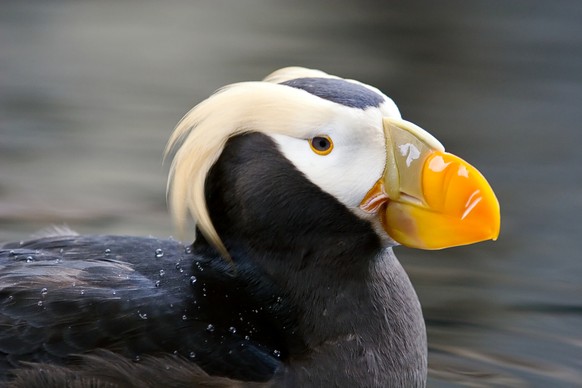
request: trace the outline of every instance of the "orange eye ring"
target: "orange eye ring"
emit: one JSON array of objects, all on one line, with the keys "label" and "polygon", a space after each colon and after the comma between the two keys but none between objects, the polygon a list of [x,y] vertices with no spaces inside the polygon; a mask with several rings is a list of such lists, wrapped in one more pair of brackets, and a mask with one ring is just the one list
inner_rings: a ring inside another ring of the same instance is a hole
[{"label": "orange eye ring", "polygon": [[330,137],[326,135],[318,136],[309,139],[308,141],[312,151],[319,155],[324,156],[330,154],[333,149],[333,143]]}]

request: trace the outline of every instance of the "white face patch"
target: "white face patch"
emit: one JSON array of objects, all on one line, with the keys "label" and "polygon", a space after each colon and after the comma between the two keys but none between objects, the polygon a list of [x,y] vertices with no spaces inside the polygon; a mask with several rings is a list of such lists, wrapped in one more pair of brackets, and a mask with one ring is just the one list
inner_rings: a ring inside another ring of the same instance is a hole
[{"label": "white face patch", "polygon": [[[225,258],[229,255],[210,219],[204,193],[205,180],[212,166],[220,156],[228,139],[234,136],[248,132],[258,132],[272,137],[277,143],[283,154],[309,179],[323,190],[332,195],[361,218],[370,220],[377,230],[381,230],[378,219],[373,219],[357,206],[384,171],[385,157],[385,141],[381,117],[401,117],[394,102],[374,87],[353,81],[384,97],[384,101],[377,106],[373,105],[363,108],[350,108],[350,103],[336,103],[331,99],[319,97],[302,89],[278,84],[295,78],[310,77],[339,79],[319,71],[301,68],[286,68],[275,72],[266,78],[264,82],[244,82],[226,86],[199,104],[186,114],[178,124],[168,143],[166,155],[174,153],[168,184],[168,199],[175,222],[180,230],[185,228],[189,214],[193,217],[199,229]],[[317,136],[329,136],[335,147],[328,155],[317,155],[309,145],[308,140]],[[378,232],[382,238],[388,235]]]},{"label": "white face patch", "polygon": [[[385,140],[382,124],[382,112],[376,108],[371,108],[363,110],[346,107],[342,107],[341,114],[336,114],[331,121],[318,128],[313,128],[303,133],[309,133],[309,138],[299,138],[278,134],[269,134],[278,144],[280,150],[287,159],[312,182],[328,193],[332,195],[352,211],[361,216],[358,207],[364,197],[382,175],[386,161]],[[328,136],[333,143],[333,150],[328,155],[318,155],[310,146],[309,139],[317,136]]]}]

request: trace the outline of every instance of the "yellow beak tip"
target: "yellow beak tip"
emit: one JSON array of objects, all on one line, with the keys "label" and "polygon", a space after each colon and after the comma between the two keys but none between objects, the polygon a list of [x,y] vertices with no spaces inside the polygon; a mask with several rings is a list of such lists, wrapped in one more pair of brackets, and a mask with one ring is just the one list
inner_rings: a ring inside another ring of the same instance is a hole
[{"label": "yellow beak tip", "polygon": [[398,242],[407,246],[424,249],[439,249],[470,244],[487,240],[495,240],[499,237],[500,223],[499,204],[491,187],[478,170],[463,160],[451,154],[436,151],[426,159],[421,175],[424,205],[398,200],[390,202],[386,208],[385,223],[387,233]]}]

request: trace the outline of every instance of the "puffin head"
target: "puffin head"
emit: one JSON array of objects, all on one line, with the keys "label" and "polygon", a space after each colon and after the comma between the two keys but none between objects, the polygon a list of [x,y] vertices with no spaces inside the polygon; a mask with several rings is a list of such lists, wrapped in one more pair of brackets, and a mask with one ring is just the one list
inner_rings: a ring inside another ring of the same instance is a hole
[{"label": "puffin head", "polygon": [[[499,204],[490,186],[477,169],[458,157],[445,152],[443,145],[425,130],[403,119],[393,101],[377,89],[359,82],[332,76],[320,71],[296,67],[279,69],[260,82],[245,82],[226,86],[188,112],[178,124],[168,143],[167,153],[174,153],[168,184],[168,198],[174,219],[182,231],[190,213],[204,237],[226,258],[229,253],[216,226],[216,216],[211,216],[208,204],[212,195],[208,179],[218,160],[226,157],[230,144],[234,142],[227,164],[221,167],[221,179],[234,181],[246,173],[245,168],[258,169],[245,163],[244,147],[251,147],[256,162],[264,154],[264,172],[250,172],[253,178],[237,185],[232,196],[220,203],[221,207],[238,207],[243,214],[247,203],[234,203],[236,196],[266,198],[272,193],[280,208],[292,208],[308,189],[295,181],[292,176],[299,176],[327,197],[331,197],[359,221],[372,227],[383,246],[402,245],[424,249],[438,249],[497,238],[500,226]],[[284,166],[270,167],[273,151],[283,159]],[[222,182],[221,190],[230,191],[229,182]],[[289,212],[283,223],[290,223],[294,215]],[[311,197],[306,196],[303,203],[306,207]],[[257,134],[254,141],[249,139],[250,134]]]}]

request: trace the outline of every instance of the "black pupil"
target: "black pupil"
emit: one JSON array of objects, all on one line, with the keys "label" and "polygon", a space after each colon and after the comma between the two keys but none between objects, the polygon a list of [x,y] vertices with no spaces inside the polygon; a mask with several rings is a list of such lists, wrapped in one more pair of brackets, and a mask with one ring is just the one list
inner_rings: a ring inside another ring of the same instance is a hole
[{"label": "black pupil", "polygon": [[325,151],[329,149],[330,145],[330,143],[328,139],[324,137],[314,137],[312,143],[314,148],[319,151]]}]

